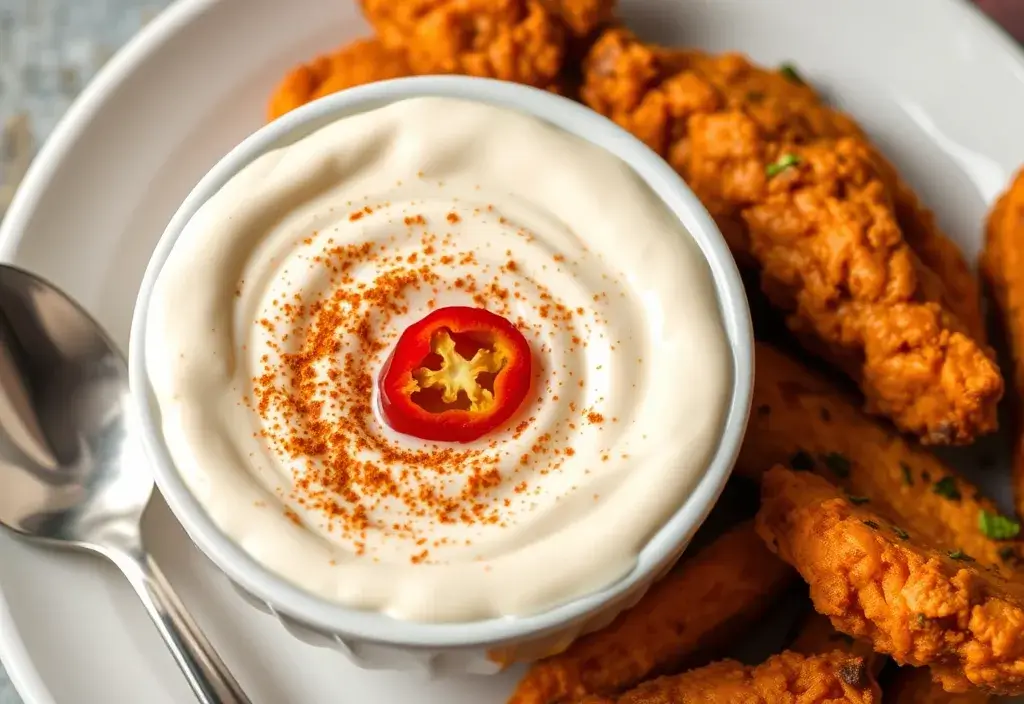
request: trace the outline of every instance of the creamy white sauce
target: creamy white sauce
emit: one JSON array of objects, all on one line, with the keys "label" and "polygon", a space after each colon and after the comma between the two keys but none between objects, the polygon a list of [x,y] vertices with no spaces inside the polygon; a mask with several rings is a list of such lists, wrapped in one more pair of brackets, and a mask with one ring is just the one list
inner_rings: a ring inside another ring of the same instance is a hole
[{"label": "creamy white sauce", "polygon": [[[524,114],[470,102],[423,97],[343,119],[254,161],[205,204],[182,233],[156,282],[147,329],[147,366],[171,455],[191,490],[221,529],[266,567],[323,598],[412,620],[457,621],[534,613],[607,585],[628,572],[646,541],[688,496],[717,445],[732,380],[728,350],[709,270],[697,244],[626,164],[593,145]],[[535,377],[531,394],[509,426],[468,445],[438,445],[395,433],[380,420],[374,396],[378,372],[401,331],[439,305],[483,306],[517,323],[533,348]],[[301,356],[318,329],[337,347]],[[314,392],[296,407],[295,368]],[[295,441],[311,429],[321,443]]]}]

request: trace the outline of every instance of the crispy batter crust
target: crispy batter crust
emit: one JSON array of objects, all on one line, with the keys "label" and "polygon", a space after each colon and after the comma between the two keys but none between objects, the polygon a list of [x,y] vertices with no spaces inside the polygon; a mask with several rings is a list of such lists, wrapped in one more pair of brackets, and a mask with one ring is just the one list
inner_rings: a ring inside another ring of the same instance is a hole
[{"label": "crispy batter crust", "polygon": [[881,701],[880,692],[862,659],[841,651],[808,657],[794,652],[784,652],[755,667],[746,666],[734,661],[722,661],[672,677],[665,677],[645,683],[616,699],[593,699],[591,704],[875,704]]},{"label": "crispy batter crust", "polygon": [[855,639],[834,629],[829,619],[810,608],[802,620],[798,631],[788,649],[808,656],[821,655],[836,651],[860,658],[872,676],[877,676],[886,662],[886,657],[874,651],[869,641]]},{"label": "crispy batter crust", "polygon": [[582,97],[587,104],[626,127],[667,158],[685,178],[716,219],[741,263],[757,264],[763,289],[774,304],[789,313],[789,324],[814,352],[822,354],[859,382],[871,412],[891,417],[900,428],[936,444],[963,444],[996,428],[996,405],[1002,393],[1002,377],[984,340],[976,282],[953,244],[935,226],[933,220],[850,118],[824,106],[812,89],[781,74],[758,69],[738,55],[711,56],[695,51],[661,49],[639,43],[626,29],[614,29],[602,34],[585,61]]},{"label": "crispy batter crust", "polygon": [[777,465],[765,475],[762,486],[762,507],[757,518],[757,529],[768,545],[798,570],[808,584],[816,610],[830,617],[835,628],[852,636],[871,640],[876,651],[891,654],[899,663],[931,667],[933,676],[949,691],[967,691],[972,685],[993,693],[1024,694],[1024,589],[975,563],[962,552],[940,552],[917,542],[913,533],[903,532],[882,516],[851,504],[834,485],[809,472],[796,472]]},{"label": "crispy batter crust", "polygon": [[949,693],[933,680],[927,668],[904,667],[893,677],[892,681],[885,684],[885,702],[893,704],[985,704],[991,700],[991,695],[978,690],[961,693]]},{"label": "crispy batter crust", "polygon": [[559,18],[574,37],[584,38],[590,36],[597,30],[611,23],[614,17],[617,0],[540,0],[545,8],[552,14]]},{"label": "crispy batter crust", "polygon": [[461,74],[507,80],[547,89],[556,86],[565,57],[566,31],[559,17],[548,10],[539,0],[360,0],[364,13],[386,46],[406,52],[411,68],[418,74]]},{"label": "crispy batter crust", "polygon": [[986,231],[986,241],[981,260],[982,269],[991,289],[1013,361],[1013,381],[1016,392],[1014,400],[1015,441],[1013,463],[1013,480],[1017,512],[1024,516],[1024,421],[1021,415],[1021,400],[1024,396],[1024,171],[1020,171],[1009,188],[997,201],[989,214]]},{"label": "crispy batter crust", "polygon": [[388,49],[376,38],[363,38],[341,47],[333,53],[320,56],[308,63],[296,67],[287,74],[273,93],[268,106],[268,119],[272,120],[315,99],[358,85],[412,75],[412,71],[402,53]]},{"label": "crispy batter crust", "polygon": [[557,704],[575,701],[589,694],[615,694],[635,685],[651,675],[670,671],[681,666],[696,652],[715,647],[770,606],[772,601],[792,580],[792,571],[764,548],[749,522],[730,531],[684,562],[654,586],[636,605],[605,628],[578,640],[563,653],[535,663],[521,681],[509,704]]},{"label": "crispy batter crust", "polygon": [[986,566],[995,566],[1006,575],[1024,576],[1017,542],[994,541],[983,534],[978,521],[982,511],[999,513],[995,504],[981,495],[979,490],[933,455],[896,433],[892,428],[865,415],[850,398],[832,383],[765,343],[757,343],[755,355],[755,377],[752,413],[735,472],[758,481],[766,468],[776,464],[798,465],[836,482],[852,495],[870,500],[867,507],[885,514],[891,520],[944,550],[964,550]]}]

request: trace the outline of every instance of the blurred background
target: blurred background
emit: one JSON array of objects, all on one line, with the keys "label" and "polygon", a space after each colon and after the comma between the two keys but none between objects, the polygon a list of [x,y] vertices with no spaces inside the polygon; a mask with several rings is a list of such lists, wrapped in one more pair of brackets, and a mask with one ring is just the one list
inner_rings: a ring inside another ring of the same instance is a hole
[{"label": "blurred background", "polygon": [[35,151],[81,89],[120,46],[172,1],[168,0],[0,0],[0,218],[4,212]]}]

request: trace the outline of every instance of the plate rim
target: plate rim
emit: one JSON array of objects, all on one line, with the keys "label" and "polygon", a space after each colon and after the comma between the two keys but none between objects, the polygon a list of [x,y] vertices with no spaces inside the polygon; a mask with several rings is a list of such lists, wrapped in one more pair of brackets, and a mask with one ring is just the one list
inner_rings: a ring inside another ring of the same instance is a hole
[{"label": "plate rim", "polygon": [[[26,225],[33,215],[67,153],[80,137],[85,127],[102,107],[110,96],[139,65],[159,50],[175,33],[222,0],[174,0],[145,25],[114,54],[77,96],[39,149],[0,222],[0,261],[10,262],[24,238]],[[37,670],[19,633],[0,583],[0,660],[16,692],[26,704],[54,704],[53,695]],[[1024,48],[1000,25],[987,15],[970,0],[933,0],[935,6],[946,5],[943,11],[958,14],[966,26],[993,42],[996,50],[1009,56],[1024,76]]]}]

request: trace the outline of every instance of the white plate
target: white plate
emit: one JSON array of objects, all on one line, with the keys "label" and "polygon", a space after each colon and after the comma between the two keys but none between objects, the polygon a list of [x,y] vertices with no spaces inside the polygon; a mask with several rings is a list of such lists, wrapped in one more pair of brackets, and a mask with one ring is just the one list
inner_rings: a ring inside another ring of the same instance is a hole
[{"label": "white plate", "polygon": [[[278,76],[289,66],[365,30],[352,4],[337,0],[181,0],[148,27],[109,64],[71,110],[35,162],[0,231],[0,254],[56,280],[92,310],[122,344],[126,343],[134,296],[148,255],[170,214],[207,167],[262,121],[266,97]],[[932,206],[949,232],[973,255],[977,251],[985,208],[1024,157],[1024,58],[1012,42],[962,0],[868,0],[827,4],[814,0],[624,0],[624,16],[641,34],[670,43],[688,43],[716,50],[741,49],[767,65],[791,59],[836,102],[856,114]],[[98,560],[42,552],[0,535],[0,654],[26,702],[171,704],[191,697],[123,580]],[[147,520],[146,531],[167,573],[257,702],[308,704],[362,703],[484,704],[504,701],[514,676],[426,682],[415,676],[357,671],[335,653],[296,643],[276,622],[245,605],[189,541],[159,500]]]}]

